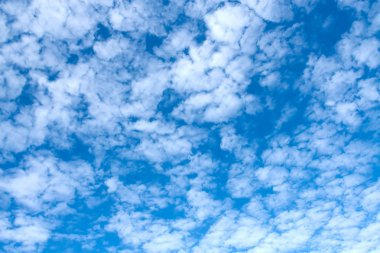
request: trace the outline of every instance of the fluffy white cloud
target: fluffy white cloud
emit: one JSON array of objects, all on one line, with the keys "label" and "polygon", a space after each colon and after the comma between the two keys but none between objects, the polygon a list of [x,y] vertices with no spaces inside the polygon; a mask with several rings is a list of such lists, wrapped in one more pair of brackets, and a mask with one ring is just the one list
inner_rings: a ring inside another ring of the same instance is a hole
[{"label": "fluffy white cloud", "polygon": [[[342,0],[337,2],[338,22],[347,12],[352,25],[331,48],[320,41],[319,34],[304,34],[323,28],[309,16],[318,0],[250,1],[233,2],[195,0],[185,1],[55,1],[32,0],[0,2],[0,202],[0,252],[40,252],[61,239],[81,244],[83,250],[118,252],[373,252],[379,251],[379,183],[377,169],[379,151],[378,138],[380,92],[378,70],[380,64],[378,31],[380,27],[379,2]],[[108,233],[114,233],[121,239],[109,241]]]},{"label": "fluffy white cloud", "polygon": [[24,168],[15,169],[12,173],[3,177],[0,181],[0,188],[9,194],[18,202],[35,211],[40,211],[53,206],[58,202],[69,202],[74,199],[76,192],[82,195],[86,195],[90,189],[89,186],[94,182],[94,174],[91,167],[87,164],[82,162],[76,162],[70,163],[60,162],[53,158],[44,155],[35,157],[29,157],[25,163],[23,164]]},{"label": "fluffy white cloud", "polygon": [[0,229],[0,240],[7,242],[11,242],[8,248],[9,252],[17,252],[17,249],[13,247],[13,243],[17,243],[21,244],[21,248],[18,249],[24,252],[36,252],[40,246],[41,249],[44,243],[49,239],[51,233],[48,223],[39,218],[28,216],[24,214],[17,214],[12,223],[9,218],[5,214],[1,214],[0,219],[1,228]]},{"label": "fluffy white cloud", "polygon": [[239,40],[242,35],[243,29],[249,24],[250,20],[250,12],[244,7],[240,5],[231,6],[233,5],[227,5],[218,9],[213,13],[205,17],[206,22],[209,28],[211,38],[215,39],[215,40],[232,44]]}]

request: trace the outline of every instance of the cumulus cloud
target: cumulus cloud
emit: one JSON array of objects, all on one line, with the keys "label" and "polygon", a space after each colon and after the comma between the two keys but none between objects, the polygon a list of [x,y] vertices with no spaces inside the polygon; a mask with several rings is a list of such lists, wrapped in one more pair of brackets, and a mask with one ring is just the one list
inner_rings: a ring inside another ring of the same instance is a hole
[{"label": "cumulus cloud", "polygon": [[[380,45],[378,35],[380,28],[379,3],[375,1],[247,0],[229,2],[216,0],[140,1],[99,0],[93,1],[32,1],[0,1],[0,203],[0,251],[11,252],[79,251],[108,252],[378,252],[380,223],[379,174],[379,87]],[[348,25],[342,29],[323,25],[329,20]]]}]

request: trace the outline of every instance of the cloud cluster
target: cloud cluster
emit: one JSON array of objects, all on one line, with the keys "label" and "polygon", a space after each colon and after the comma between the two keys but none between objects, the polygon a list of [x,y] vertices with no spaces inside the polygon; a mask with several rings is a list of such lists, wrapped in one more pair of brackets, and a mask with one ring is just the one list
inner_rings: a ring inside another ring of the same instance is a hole
[{"label": "cloud cluster", "polygon": [[[178,0],[162,1],[118,0],[72,1],[0,1],[0,203],[0,251],[9,252],[338,252],[380,252],[380,185],[378,168],[380,149],[380,81],[380,1],[375,1],[253,0],[231,1]],[[347,24],[347,29],[336,28],[333,22]]]}]

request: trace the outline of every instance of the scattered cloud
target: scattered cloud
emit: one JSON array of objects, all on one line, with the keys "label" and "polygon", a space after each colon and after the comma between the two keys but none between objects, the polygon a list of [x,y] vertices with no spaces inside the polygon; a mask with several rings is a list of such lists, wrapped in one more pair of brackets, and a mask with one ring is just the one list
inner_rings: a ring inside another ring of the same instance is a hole
[{"label": "scattered cloud", "polygon": [[[380,2],[341,0],[335,2],[308,0],[245,0],[239,1],[201,0],[139,1],[100,0],[90,1],[0,1],[0,203],[0,251],[9,252],[310,252],[380,252],[379,144],[380,104],[379,68],[380,64]],[[329,22],[348,24],[346,29],[335,29]],[[318,23],[313,16],[317,12],[325,19]],[[327,28],[331,33],[318,33]]]}]

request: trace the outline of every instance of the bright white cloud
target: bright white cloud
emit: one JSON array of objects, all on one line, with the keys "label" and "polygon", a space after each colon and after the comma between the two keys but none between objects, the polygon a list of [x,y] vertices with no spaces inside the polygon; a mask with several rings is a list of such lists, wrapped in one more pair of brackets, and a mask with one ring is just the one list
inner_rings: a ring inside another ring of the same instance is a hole
[{"label": "bright white cloud", "polygon": [[[380,4],[372,1],[341,0],[336,3],[301,0],[223,2],[218,0],[140,1],[99,0],[93,1],[2,1],[0,5],[0,152],[0,252],[38,252],[61,249],[66,240],[84,250],[113,252],[379,252],[379,179],[377,169],[379,154],[379,54]],[[327,21],[335,25],[324,26]],[[322,9],[329,13],[318,13]]]}]

